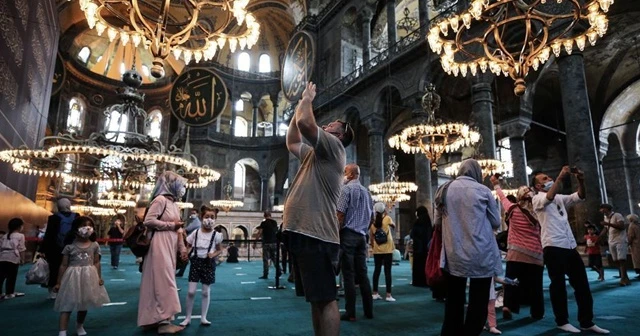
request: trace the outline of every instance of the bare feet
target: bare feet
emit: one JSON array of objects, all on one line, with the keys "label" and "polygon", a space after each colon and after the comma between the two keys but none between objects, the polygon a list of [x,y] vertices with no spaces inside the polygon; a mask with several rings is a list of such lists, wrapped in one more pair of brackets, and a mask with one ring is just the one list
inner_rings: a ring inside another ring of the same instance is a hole
[{"label": "bare feet", "polygon": [[158,327],[158,334],[175,334],[180,332],[185,328],[183,327],[172,324],[164,324]]}]

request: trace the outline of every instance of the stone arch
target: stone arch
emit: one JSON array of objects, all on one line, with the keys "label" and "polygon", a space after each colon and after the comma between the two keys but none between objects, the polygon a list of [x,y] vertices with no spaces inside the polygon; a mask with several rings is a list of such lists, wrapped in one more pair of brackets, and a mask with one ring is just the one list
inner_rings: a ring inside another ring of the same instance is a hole
[{"label": "stone arch", "polygon": [[607,141],[608,145],[606,156],[602,159],[602,165],[603,175],[605,183],[608,202],[613,205],[616,210],[623,213],[628,213],[632,207],[629,202],[631,194],[629,188],[629,173],[625,164],[625,156],[618,135],[613,132],[609,134]]},{"label": "stone arch", "polygon": [[224,225],[218,225],[214,228],[218,231],[219,229],[223,236],[223,240],[229,240],[229,233],[227,229]]},{"label": "stone arch", "polygon": [[[621,125],[631,120],[636,111],[640,110],[640,80],[637,80],[621,92],[612,102],[607,108],[603,117],[599,134],[600,145],[599,150],[601,158],[607,154],[609,134],[615,133],[619,139],[624,139],[623,135],[626,127]],[[637,144],[629,144],[623,141],[621,145],[623,152],[637,151]]]}]

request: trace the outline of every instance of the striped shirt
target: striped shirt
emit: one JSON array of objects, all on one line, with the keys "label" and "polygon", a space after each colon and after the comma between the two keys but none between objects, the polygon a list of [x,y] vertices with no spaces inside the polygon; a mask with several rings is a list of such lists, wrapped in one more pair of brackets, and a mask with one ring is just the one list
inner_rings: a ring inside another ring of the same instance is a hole
[{"label": "striped shirt", "polygon": [[[531,224],[527,216],[517,207],[512,210],[513,211],[509,221],[508,249],[517,251],[539,260],[543,260],[543,254],[540,236],[540,226]],[[511,207],[517,205],[507,199],[499,186],[496,186],[495,189],[498,196],[505,211],[508,211]]]},{"label": "striped shirt", "polygon": [[371,196],[369,192],[365,187],[361,185],[358,179],[355,179],[350,181],[342,187],[340,196],[337,205],[337,210],[345,215],[344,223],[344,227],[364,236],[366,236],[368,228],[370,224],[373,213],[373,204]]}]

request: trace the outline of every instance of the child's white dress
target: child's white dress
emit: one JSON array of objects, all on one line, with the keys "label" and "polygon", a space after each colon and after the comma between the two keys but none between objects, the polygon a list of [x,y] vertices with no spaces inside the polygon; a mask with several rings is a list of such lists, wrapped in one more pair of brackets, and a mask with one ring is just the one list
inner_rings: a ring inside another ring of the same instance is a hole
[{"label": "child's white dress", "polygon": [[83,311],[93,308],[101,307],[103,304],[111,302],[104,286],[100,286],[99,282],[100,280],[96,267],[94,267],[94,256],[99,254],[99,245],[94,242],[84,249],[74,243],[66,246],[62,251],[63,256],[68,256],[68,267],[62,277],[59,291],[54,306],[54,311],[61,312]]}]

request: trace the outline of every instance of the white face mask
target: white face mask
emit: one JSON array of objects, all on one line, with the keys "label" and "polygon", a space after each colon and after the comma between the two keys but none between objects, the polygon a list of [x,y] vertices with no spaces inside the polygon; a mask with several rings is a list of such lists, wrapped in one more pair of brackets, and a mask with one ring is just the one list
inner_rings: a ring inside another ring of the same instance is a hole
[{"label": "white face mask", "polygon": [[203,228],[204,228],[208,230],[212,229],[215,223],[215,220],[211,218],[205,218],[204,220],[203,218],[202,224]]},{"label": "white face mask", "polygon": [[190,217],[192,219],[194,219],[198,216],[195,214],[191,214]]},{"label": "white face mask", "polygon": [[183,186],[178,192],[177,198],[182,198],[186,193],[186,188]]},{"label": "white face mask", "polygon": [[78,228],[78,235],[79,237],[87,239],[88,238],[92,235],[94,231],[93,227],[87,226],[82,227]]},{"label": "white face mask", "polygon": [[552,186],[554,182],[552,181],[547,181],[543,186],[542,190],[543,189],[545,191],[549,191]]}]

